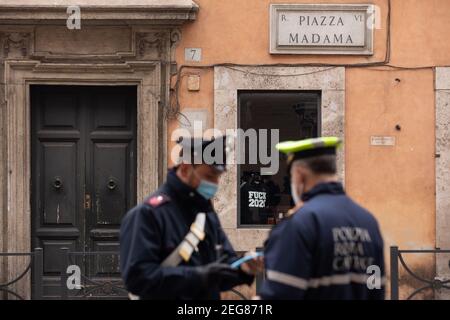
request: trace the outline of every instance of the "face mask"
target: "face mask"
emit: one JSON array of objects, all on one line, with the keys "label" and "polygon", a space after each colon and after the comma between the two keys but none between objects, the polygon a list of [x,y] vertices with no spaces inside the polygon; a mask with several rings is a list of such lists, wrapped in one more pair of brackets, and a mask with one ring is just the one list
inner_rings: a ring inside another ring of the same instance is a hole
[{"label": "face mask", "polygon": [[201,180],[200,185],[197,187],[196,191],[207,200],[211,199],[216,193],[218,189],[218,185],[214,183],[205,180]]},{"label": "face mask", "polygon": [[291,195],[294,201],[295,205],[299,205],[297,204],[301,203],[301,197],[298,192],[298,189],[295,183],[293,182],[291,182]]},{"label": "face mask", "polygon": [[218,184],[216,184],[200,178],[195,171],[196,170],[192,170],[193,174],[197,176],[200,180],[200,183],[196,190],[199,194],[207,200],[211,199],[217,192],[218,188]]}]

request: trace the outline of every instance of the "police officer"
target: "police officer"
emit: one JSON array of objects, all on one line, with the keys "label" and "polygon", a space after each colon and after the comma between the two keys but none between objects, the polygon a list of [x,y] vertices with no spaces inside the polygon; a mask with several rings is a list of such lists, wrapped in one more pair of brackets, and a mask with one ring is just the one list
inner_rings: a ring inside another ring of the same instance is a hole
[{"label": "police officer", "polygon": [[[169,171],[166,182],[154,193],[126,214],[122,222],[120,236],[121,271],[124,282],[132,299],[220,299],[220,291],[226,291],[237,285],[252,283],[256,272],[261,269],[262,262],[253,261],[243,264],[238,270],[230,268],[230,264],[238,258],[223,230],[210,200],[216,193],[220,176],[226,170],[226,136],[208,140],[200,138],[183,138],[178,142],[182,145],[181,162]],[[209,162],[205,161],[204,152],[209,155]]]},{"label": "police officer", "polygon": [[336,178],[336,149],[341,143],[341,139],[334,137],[324,137],[312,139],[283,142],[276,146],[278,150],[288,155],[288,167],[291,177],[291,191],[296,207],[295,213],[285,219],[272,230],[264,248],[266,275],[260,294],[263,299],[374,299],[384,299],[384,273],[383,240],[376,220],[372,214],[360,206],[347,196],[342,185]]}]

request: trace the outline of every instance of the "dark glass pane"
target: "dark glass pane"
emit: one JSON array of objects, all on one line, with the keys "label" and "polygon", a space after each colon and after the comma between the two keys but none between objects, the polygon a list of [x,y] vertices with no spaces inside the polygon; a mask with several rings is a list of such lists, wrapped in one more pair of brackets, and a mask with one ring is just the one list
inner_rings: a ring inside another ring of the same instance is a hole
[{"label": "dark glass pane", "polygon": [[[244,130],[253,129],[279,129],[279,141],[304,139],[306,138],[317,137],[320,131],[320,92],[290,91],[240,91],[238,96],[239,102],[239,127]],[[261,167],[268,167],[259,163],[253,164],[249,163],[249,145],[248,140],[245,144],[246,162],[238,165],[239,185],[239,225],[243,226],[268,225],[275,224],[281,214],[285,214],[293,205],[290,194],[290,186],[285,157],[280,156],[279,171],[270,175],[261,175]],[[270,141],[269,147],[277,141]]]}]

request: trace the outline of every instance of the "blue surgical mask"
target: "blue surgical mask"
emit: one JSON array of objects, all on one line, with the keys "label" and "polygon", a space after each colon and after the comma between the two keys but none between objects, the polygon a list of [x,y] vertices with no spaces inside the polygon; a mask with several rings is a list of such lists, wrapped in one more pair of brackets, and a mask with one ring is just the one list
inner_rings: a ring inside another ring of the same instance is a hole
[{"label": "blue surgical mask", "polygon": [[196,190],[197,192],[207,200],[211,199],[216,193],[218,189],[218,184],[213,183],[205,180],[201,180],[199,185]]}]

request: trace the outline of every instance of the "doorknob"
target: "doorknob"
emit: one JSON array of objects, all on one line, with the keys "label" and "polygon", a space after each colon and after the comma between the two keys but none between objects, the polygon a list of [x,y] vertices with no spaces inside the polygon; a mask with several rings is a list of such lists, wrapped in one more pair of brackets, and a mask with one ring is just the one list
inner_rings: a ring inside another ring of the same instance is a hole
[{"label": "doorknob", "polygon": [[112,178],[110,178],[107,184],[108,189],[112,191],[113,190],[117,187],[117,185],[114,179]]},{"label": "doorknob", "polygon": [[60,177],[58,176],[57,175],[54,179],[53,185],[54,189],[58,190],[62,188],[62,181]]}]

